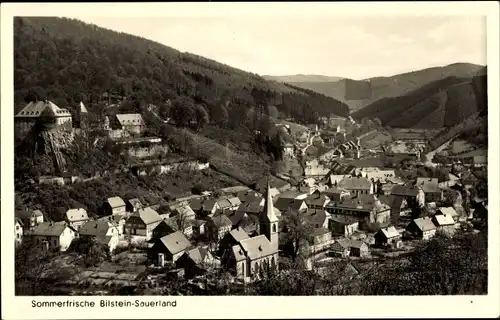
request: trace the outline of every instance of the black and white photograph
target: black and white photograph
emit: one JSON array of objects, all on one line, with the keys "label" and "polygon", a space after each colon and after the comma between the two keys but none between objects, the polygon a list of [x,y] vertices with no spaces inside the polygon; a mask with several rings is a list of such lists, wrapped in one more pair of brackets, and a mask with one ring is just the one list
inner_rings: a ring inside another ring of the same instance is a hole
[{"label": "black and white photograph", "polygon": [[[489,263],[488,227],[498,223],[498,170],[488,165],[488,158],[498,166],[496,146],[498,112],[489,126],[488,99],[488,68],[498,76],[489,58],[487,16],[479,13],[382,15],[279,15],[274,2],[275,14],[265,13],[266,3],[252,14],[145,15],[121,16],[110,11],[67,9],[64,14],[16,14],[12,19],[12,100],[1,109],[10,108],[8,120],[2,111],[2,128],[10,121],[13,134],[11,145],[12,199],[1,196],[13,206],[1,216],[7,246],[12,246],[14,293],[15,297],[86,296],[222,296],[486,296],[492,293]],[[175,301],[156,302],[163,307],[175,307]],[[494,202],[493,213],[487,212],[491,196]]]}]

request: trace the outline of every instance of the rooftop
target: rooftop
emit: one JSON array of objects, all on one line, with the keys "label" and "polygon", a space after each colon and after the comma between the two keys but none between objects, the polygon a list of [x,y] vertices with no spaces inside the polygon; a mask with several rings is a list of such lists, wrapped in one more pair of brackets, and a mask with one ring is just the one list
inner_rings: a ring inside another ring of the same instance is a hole
[{"label": "rooftop", "polygon": [[36,226],[30,234],[32,235],[39,236],[55,236],[59,237],[68,226],[65,222],[45,222]]},{"label": "rooftop", "polygon": [[86,210],[82,208],[77,208],[79,209],[69,209],[66,213],[66,218],[67,218],[69,222],[80,221],[84,220],[88,220],[88,215]]},{"label": "rooftop", "polygon": [[372,183],[366,178],[362,177],[361,178],[355,177],[347,177],[338,182],[338,186],[349,190],[368,190],[372,187]]},{"label": "rooftop", "polygon": [[388,239],[400,236],[399,232],[398,232],[394,226],[391,226],[387,228],[383,228],[378,231],[380,232]]},{"label": "rooftop", "polygon": [[117,114],[116,116],[117,120],[122,126],[139,125],[145,125],[141,114],[137,113],[133,114]]},{"label": "rooftop", "polygon": [[79,232],[80,235],[95,236],[106,236],[109,230],[112,226],[108,221],[103,220],[100,220],[96,221],[89,221],[84,224],[80,227]]},{"label": "rooftop", "polygon": [[[117,196],[113,197],[111,197],[107,199],[107,201],[111,207],[111,208],[115,208],[123,206],[125,206],[125,202],[124,201],[121,197]],[[130,199],[133,200],[135,199]]]},{"label": "rooftop", "polygon": [[243,250],[242,250],[250,260],[255,260],[272,254],[276,254],[277,250],[273,248],[270,242],[265,235],[260,235],[255,237],[242,240],[239,244]]},{"label": "rooftop", "polygon": [[150,207],[145,207],[147,208],[142,208],[138,210],[138,211],[131,215],[131,217],[140,217],[141,219],[146,225],[154,223],[163,220],[161,216],[159,215],[157,211],[156,211]]},{"label": "rooftop", "polygon": [[175,254],[185,250],[191,246],[191,244],[184,234],[180,231],[177,231],[173,233],[164,237],[160,238],[160,240],[169,251],[170,253]]},{"label": "rooftop", "polygon": [[413,220],[413,222],[422,232],[429,231],[437,228],[429,217],[424,217],[426,218],[420,218]]}]

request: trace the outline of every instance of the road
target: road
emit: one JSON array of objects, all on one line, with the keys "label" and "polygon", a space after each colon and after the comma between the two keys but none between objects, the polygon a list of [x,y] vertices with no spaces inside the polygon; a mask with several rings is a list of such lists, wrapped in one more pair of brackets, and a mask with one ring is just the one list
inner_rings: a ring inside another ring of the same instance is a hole
[{"label": "road", "polygon": [[432,160],[435,154],[442,151],[447,147],[448,147],[451,142],[455,139],[456,135],[449,140],[434,150],[426,154],[424,164],[425,166],[434,168],[439,164],[432,162]]}]

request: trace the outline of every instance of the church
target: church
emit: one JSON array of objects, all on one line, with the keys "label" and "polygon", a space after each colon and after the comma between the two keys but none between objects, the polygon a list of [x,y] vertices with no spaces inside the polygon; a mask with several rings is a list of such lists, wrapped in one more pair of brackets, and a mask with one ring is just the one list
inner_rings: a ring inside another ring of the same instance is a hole
[{"label": "church", "polygon": [[222,263],[239,278],[246,282],[260,278],[268,270],[278,270],[279,223],[273,204],[269,183],[267,186],[264,208],[259,220],[260,226],[260,235],[254,237],[242,239],[235,245],[230,248],[222,258]]}]

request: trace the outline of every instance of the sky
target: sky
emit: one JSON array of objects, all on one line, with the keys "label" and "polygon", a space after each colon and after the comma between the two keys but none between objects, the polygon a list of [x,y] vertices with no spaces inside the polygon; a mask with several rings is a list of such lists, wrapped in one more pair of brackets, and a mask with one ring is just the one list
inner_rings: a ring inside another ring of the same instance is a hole
[{"label": "sky", "polygon": [[482,16],[397,16],[377,17],[371,16],[343,17],[274,17],[265,15],[258,17],[185,17],[73,17],[80,20],[113,30],[124,32],[147,38],[177,49],[197,54],[243,70],[263,75],[314,74],[362,79],[379,76],[388,76],[400,73],[459,62],[465,62],[486,65],[486,18]]}]

